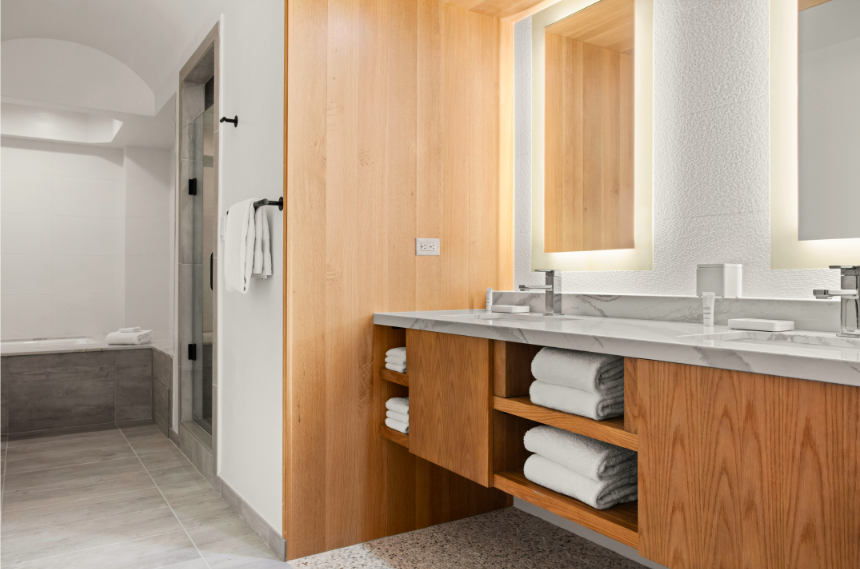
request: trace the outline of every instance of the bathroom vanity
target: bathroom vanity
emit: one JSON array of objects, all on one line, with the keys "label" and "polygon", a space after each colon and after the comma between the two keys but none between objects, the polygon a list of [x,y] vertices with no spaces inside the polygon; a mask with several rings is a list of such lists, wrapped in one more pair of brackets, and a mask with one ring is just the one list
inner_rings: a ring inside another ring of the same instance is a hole
[{"label": "bathroom vanity", "polygon": [[[408,452],[486,488],[520,498],[635,548],[640,554],[672,569],[714,567],[856,568],[860,553],[860,455],[860,342],[812,332],[769,336],[731,332],[720,326],[706,330],[699,324],[570,316],[496,315],[477,310],[375,314],[374,319],[374,379],[384,396],[376,401],[381,435]],[[523,445],[523,433],[541,422],[639,452],[639,501],[601,511],[528,481],[521,471],[528,454]],[[625,356],[625,417],[600,422],[531,404],[528,394],[531,360],[543,345]],[[410,396],[410,430],[407,436],[383,426],[385,400],[391,396]],[[384,369],[385,350],[406,345],[408,370],[405,375]]]}]

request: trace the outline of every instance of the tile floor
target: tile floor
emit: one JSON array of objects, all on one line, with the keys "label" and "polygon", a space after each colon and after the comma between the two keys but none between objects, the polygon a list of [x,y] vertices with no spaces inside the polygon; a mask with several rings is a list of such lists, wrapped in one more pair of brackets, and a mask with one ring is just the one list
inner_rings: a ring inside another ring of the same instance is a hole
[{"label": "tile floor", "polygon": [[520,510],[510,508],[486,514],[291,561],[290,566],[295,569],[496,569],[643,569],[642,565]]},{"label": "tile floor", "polygon": [[212,488],[172,442],[153,424],[139,427],[106,429],[4,441],[0,445],[2,485],[2,522],[0,526],[0,563],[3,568],[28,569],[254,569],[287,568]]}]

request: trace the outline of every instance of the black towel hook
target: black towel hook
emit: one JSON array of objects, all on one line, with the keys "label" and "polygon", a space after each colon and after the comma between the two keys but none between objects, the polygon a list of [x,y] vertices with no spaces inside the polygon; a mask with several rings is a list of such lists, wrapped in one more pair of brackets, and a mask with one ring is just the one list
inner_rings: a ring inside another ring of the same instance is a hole
[{"label": "black towel hook", "polygon": [[232,119],[226,117],[222,117],[219,122],[222,123],[226,122],[233,123],[234,127],[238,127],[238,117],[237,115]]}]

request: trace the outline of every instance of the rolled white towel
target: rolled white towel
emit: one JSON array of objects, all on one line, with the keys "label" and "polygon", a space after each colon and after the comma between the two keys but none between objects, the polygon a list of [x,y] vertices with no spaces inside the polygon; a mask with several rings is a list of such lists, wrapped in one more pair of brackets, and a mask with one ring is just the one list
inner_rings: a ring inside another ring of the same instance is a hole
[{"label": "rolled white towel", "polygon": [[531,369],[533,376],[543,382],[593,392],[602,392],[614,389],[618,385],[619,381],[623,382],[623,358],[618,356],[555,348],[543,347],[533,359]]},{"label": "rolled white towel", "polygon": [[390,428],[400,432],[404,434],[408,434],[409,429],[408,424],[402,423],[390,418],[385,418],[385,425]]},{"label": "rolled white towel", "polygon": [[385,366],[387,369],[400,373],[406,373],[406,365],[399,365],[390,363],[386,363]]},{"label": "rolled white towel", "polygon": [[409,421],[409,415],[390,410],[387,410],[386,417],[408,425]]},{"label": "rolled white towel", "polygon": [[142,328],[138,327],[127,327],[125,328],[120,328],[118,331],[122,333],[140,332]]},{"label": "rolled white towel", "polygon": [[624,411],[624,396],[623,387],[604,393],[595,393],[551,384],[540,381],[534,381],[530,388],[530,396],[532,403],[549,408],[598,420],[602,420],[623,415]]},{"label": "rolled white towel", "polygon": [[409,399],[401,397],[394,397],[396,398],[391,398],[386,401],[386,409],[397,412],[403,414],[408,415],[409,411]]},{"label": "rolled white towel", "polygon": [[400,366],[404,366],[406,365],[406,361],[405,357],[400,357],[388,356],[385,360],[386,363],[389,363]]},{"label": "rolled white towel", "polygon": [[106,337],[106,343],[109,345],[139,345],[151,343],[151,330],[142,330],[138,332],[115,332],[109,333]]},{"label": "rolled white towel", "polygon": [[527,459],[524,466],[524,474],[527,479],[535,483],[565,495],[581,501],[597,509],[602,510],[610,508],[618,504],[633,501],[638,498],[638,485],[636,476],[618,477],[602,481],[593,480],[548,459],[538,454],[534,454]]},{"label": "rolled white towel", "polygon": [[613,478],[633,476],[637,475],[637,452],[547,425],[542,425],[530,429],[525,435],[524,440],[525,448],[531,452],[536,453],[593,480],[608,480]]},{"label": "rolled white towel", "polygon": [[389,350],[385,353],[387,357],[396,357],[406,359],[406,347],[398,347]]}]

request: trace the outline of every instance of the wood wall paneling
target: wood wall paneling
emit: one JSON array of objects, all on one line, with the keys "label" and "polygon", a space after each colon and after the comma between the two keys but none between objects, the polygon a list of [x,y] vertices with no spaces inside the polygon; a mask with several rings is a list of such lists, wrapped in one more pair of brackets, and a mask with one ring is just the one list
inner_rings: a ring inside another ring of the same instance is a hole
[{"label": "wood wall paneling", "polygon": [[798,4],[799,12],[819,5],[831,1],[829,0],[799,0]]},{"label": "wood wall paneling", "polygon": [[634,50],[635,36],[635,0],[601,0],[547,27],[547,32],[621,53],[632,54]]},{"label": "wood wall paneling", "polygon": [[[285,534],[291,559],[380,537],[384,535],[505,505],[506,498],[422,461],[379,435],[379,400],[388,394],[375,387],[372,347],[372,313],[386,311],[483,307],[485,287],[512,288],[512,186],[511,124],[503,120],[512,98],[512,24],[433,0],[298,0],[287,3],[285,218]],[[442,256],[415,258],[415,237],[441,237]]]},{"label": "wood wall paneling", "polygon": [[855,567],[860,556],[860,517],[860,455],[857,444],[860,427],[860,388],[826,383],[640,360],[637,365],[640,400],[639,430],[640,554],[673,569],[720,567],[826,568],[831,569]]}]

